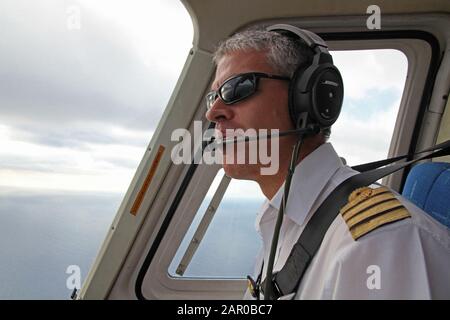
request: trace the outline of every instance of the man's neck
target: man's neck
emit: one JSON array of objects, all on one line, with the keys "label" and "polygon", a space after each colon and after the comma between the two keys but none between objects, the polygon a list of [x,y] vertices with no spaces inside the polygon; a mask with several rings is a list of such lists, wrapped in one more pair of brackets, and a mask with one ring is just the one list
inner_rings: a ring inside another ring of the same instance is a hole
[{"label": "man's neck", "polygon": [[[288,155],[288,157],[280,158],[280,163],[278,171],[275,175],[263,175],[259,176],[257,181],[263,193],[267,199],[272,199],[283,184],[286,178],[289,167],[292,150],[290,152],[280,153]],[[319,144],[312,144],[305,141],[300,151],[296,164],[296,166],[305,158],[316,149],[323,144],[323,142]]]}]

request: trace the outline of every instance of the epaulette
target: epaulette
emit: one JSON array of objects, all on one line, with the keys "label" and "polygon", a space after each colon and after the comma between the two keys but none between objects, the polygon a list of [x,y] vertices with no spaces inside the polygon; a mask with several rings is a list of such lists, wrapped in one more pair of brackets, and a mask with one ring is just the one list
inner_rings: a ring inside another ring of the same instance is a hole
[{"label": "epaulette", "polygon": [[348,203],[340,210],[340,213],[347,224],[353,238],[355,240],[374,230],[383,225],[397,221],[411,216],[405,207],[400,202],[388,188],[384,187],[375,188],[363,187],[355,190],[351,193],[348,199]]}]

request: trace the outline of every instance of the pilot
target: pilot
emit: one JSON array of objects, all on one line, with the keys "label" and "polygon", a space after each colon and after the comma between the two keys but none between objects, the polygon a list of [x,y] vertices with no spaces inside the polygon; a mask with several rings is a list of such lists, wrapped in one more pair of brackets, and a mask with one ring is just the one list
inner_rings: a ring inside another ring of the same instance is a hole
[{"label": "pilot", "polygon": [[[274,298],[297,299],[450,299],[450,241],[449,230],[434,220],[417,207],[387,187],[371,185],[354,191],[347,200],[345,205],[328,228],[321,244],[293,294]],[[259,28],[236,33],[218,46],[214,58],[217,67],[211,93],[207,97],[208,110],[205,117],[216,124],[216,129],[223,136],[228,137],[232,129],[277,129],[281,132],[297,128],[289,112],[289,88],[296,69],[310,63],[314,53],[304,41],[279,32]],[[319,131],[304,137],[297,158],[274,257],[273,270],[274,274],[283,268],[293,248],[309,221],[326,197],[342,182],[358,173],[345,165],[329,142],[330,128],[322,126]],[[294,146],[298,141],[298,137],[294,135],[279,137],[278,158],[279,164],[277,172],[269,175],[261,174],[262,163],[237,163],[231,159],[224,160],[223,167],[227,175],[233,178],[256,181],[267,199],[256,218],[256,228],[262,239],[262,248],[256,260],[250,288],[245,292],[245,298],[264,298],[260,283],[264,281],[275,224],[282,200],[286,176]]]}]

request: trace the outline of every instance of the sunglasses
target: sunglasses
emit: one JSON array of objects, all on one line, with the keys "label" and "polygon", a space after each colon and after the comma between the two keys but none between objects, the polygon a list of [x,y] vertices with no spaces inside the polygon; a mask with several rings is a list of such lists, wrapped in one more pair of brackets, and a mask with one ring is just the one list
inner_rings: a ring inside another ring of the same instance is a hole
[{"label": "sunglasses", "polygon": [[213,91],[209,92],[206,96],[206,102],[208,111],[212,106],[218,97],[227,105],[231,105],[249,97],[254,94],[257,90],[258,84],[260,78],[265,78],[279,80],[290,81],[290,78],[281,76],[268,74],[264,73],[254,72],[249,73],[245,73],[234,76],[228,79],[219,87],[217,91]]}]

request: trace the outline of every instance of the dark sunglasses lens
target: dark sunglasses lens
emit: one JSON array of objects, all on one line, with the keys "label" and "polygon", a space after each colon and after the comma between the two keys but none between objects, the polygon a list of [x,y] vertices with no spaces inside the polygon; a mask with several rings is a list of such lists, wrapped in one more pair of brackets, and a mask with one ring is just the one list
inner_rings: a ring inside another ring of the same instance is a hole
[{"label": "dark sunglasses lens", "polygon": [[235,78],[231,79],[224,83],[220,89],[220,93],[221,97],[225,103],[231,103],[236,102],[249,96],[255,92],[255,82],[254,77],[245,75],[243,76],[239,76]]}]

